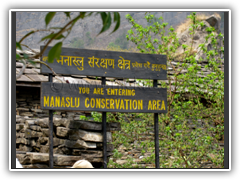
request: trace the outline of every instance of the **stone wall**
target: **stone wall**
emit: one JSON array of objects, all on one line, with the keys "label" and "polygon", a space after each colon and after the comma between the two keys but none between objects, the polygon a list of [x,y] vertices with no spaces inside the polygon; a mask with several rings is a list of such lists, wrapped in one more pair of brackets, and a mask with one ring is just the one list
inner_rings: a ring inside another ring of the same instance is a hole
[{"label": "stone wall", "polygon": [[[66,168],[70,167],[78,160],[85,159],[91,162],[94,167],[101,167],[103,162],[102,143],[102,126],[101,122],[88,121],[80,120],[79,116],[84,116],[85,112],[75,112],[55,111],[53,117],[53,122],[54,126],[53,134],[54,168]],[[48,168],[49,160],[49,146],[48,111],[42,110],[40,108],[40,88],[26,87],[17,87],[16,108],[16,156],[24,168]],[[107,123],[107,137],[108,147],[107,145],[108,158],[112,155],[113,148],[112,141],[112,136],[111,131],[115,131],[120,130],[120,123]]]}]

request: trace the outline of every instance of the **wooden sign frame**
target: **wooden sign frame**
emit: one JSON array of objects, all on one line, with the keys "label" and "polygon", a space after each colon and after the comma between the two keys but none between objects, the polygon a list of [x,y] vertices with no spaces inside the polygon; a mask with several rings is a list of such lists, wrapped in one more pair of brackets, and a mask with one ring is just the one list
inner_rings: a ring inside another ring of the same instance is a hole
[{"label": "wooden sign frame", "polygon": [[[130,53],[126,52],[106,51],[93,50],[69,48],[62,48],[60,59],[55,59],[53,63],[48,63],[47,58],[48,53],[51,47],[48,47],[40,59],[48,64],[57,74],[68,75],[81,75],[98,76],[102,77],[102,86],[71,84],[52,83],[52,72],[45,66],[41,64],[41,73],[49,75],[49,82],[42,82],[41,87],[41,109],[49,109],[49,168],[53,168],[53,110],[81,110],[102,111],[103,149],[103,167],[107,169],[107,146],[106,123],[106,112],[149,112],[154,113],[155,151],[155,167],[159,169],[159,136],[158,113],[167,113],[167,88],[157,88],[158,84],[157,80],[167,80],[167,59],[165,55],[150,54]],[[124,78],[153,79],[153,88],[127,87],[118,87],[106,86],[106,77]],[[89,93],[80,93],[80,88],[89,87]],[[101,103],[104,104],[105,108],[96,108],[96,103],[98,103],[98,107],[101,107]],[[123,90],[119,95],[120,89],[124,89],[125,94],[123,95]],[[79,105],[76,109],[77,102],[79,97]],[[104,103],[100,102],[100,99],[104,99]],[[115,91],[119,94],[110,94]],[[72,101],[75,102],[76,98],[75,108]],[[63,98],[64,103],[62,103],[61,98]],[[115,90],[107,90],[111,88]],[[135,93],[133,97],[133,89]],[[41,50],[44,48],[41,45]],[[86,106],[81,106],[82,103]],[[65,102],[67,102],[67,108]],[[109,103],[107,106],[107,100]]]}]

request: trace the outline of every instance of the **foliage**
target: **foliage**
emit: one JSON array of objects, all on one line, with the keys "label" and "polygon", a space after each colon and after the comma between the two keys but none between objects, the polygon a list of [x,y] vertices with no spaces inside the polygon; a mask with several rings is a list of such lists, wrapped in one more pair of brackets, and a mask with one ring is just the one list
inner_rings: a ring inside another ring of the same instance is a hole
[{"label": "foliage", "polygon": [[[25,66],[28,63],[35,63],[30,59],[35,59],[40,57],[49,45],[51,42],[55,41],[56,43],[49,52],[48,55],[48,62],[52,62],[60,56],[61,52],[62,43],[68,36],[71,32],[74,25],[79,21],[89,16],[96,15],[100,15],[102,20],[103,27],[99,33],[100,34],[107,31],[111,26],[114,21],[115,25],[115,26],[112,32],[113,33],[114,32],[119,28],[120,24],[120,14],[117,12],[79,12],[79,14],[75,17],[71,17],[71,16],[70,12],[63,12],[66,16],[67,19],[68,17],[68,21],[64,26],[60,27],[49,27],[50,24],[56,13],[57,12],[49,12],[45,17],[45,28],[43,29],[35,30],[31,31],[25,35],[17,42],[16,43],[16,49],[18,49],[22,50],[22,46],[29,48],[28,46],[22,43],[24,39],[33,34],[38,32],[45,31],[50,33],[47,36],[43,37],[40,42],[46,42],[45,46],[41,52],[36,54],[35,56],[30,58],[26,53],[23,57],[16,55],[16,60],[24,63]],[[77,41],[74,45],[75,46],[83,46],[81,40],[76,39],[78,40]],[[47,64],[38,60],[37,63],[41,63],[45,65]],[[92,42],[91,38],[89,42]],[[112,15],[113,16],[113,22],[112,20]],[[55,72],[51,69],[53,71],[53,75]]]},{"label": "foliage", "polygon": [[[204,168],[208,162],[215,168],[224,168],[224,148],[218,144],[224,140],[224,73],[222,69],[223,56],[224,48],[217,48],[218,40],[223,42],[224,38],[222,34],[217,34],[213,27],[206,28],[207,34],[205,43],[199,46],[200,50],[204,53],[205,57],[197,59],[196,53],[193,48],[193,39],[198,27],[203,27],[203,24],[197,20],[195,12],[188,16],[192,22],[189,28],[189,34],[192,39],[191,45],[184,44],[180,45],[177,37],[174,28],[170,27],[167,35],[166,32],[167,24],[160,17],[161,23],[157,21],[144,27],[136,23],[130,15],[125,16],[133,26],[128,32],[126,38],[136,44],[139,51],[143,53],[160,54],[166,54],[168,65],[173,69],[174,75],[168,78],[168,83],[162,83],[160,87],[167,87],[168,91],[168,113],[159,115],[159,120],[160,168]],[[148,135],[153,129],[154,124],[153,119],[153,114],[141,114],[143,113],[131,114],[117,113],[117,121],[121,123],[121,131],[113,134],[113,143],[116,148],[122,145],[129,151],[138,146],[141,150],[141,154],[145,157],[141,160],[147,164],[155,164],[154,145],[153,137]],[[109,167],[121,168],[125,165],[116,163],[120,152],[115,151],[115,157],[108,162]],[[204,77],[198,64],[197,63],[207,59],[207,63],[204,68],[212,72]],[[145,86],[151,86],[153,81],[147,80],[138,80],[138,82]],[[148,13],[145,18],[149,22],[156,17]],[[183,53],[179,55],[176,52],[178,48],[183,48]],[[178,59],[178,64],[173,64],[172,61]],[[142,121],[135,121],[138,117]],[[212,48],[208,48],[210,42]],[[108,117],[113,116],[108,113]],[[146,153],[152,154],[147,156]],[[185,73],[181,72],[185,69]],[[112,122],[115,119],[111,118]],[[126,163],[127,168],[129,163]]]},{"label": "foliage", "polygon": [[107,48],[110,49],[120,50],[121,49],[119,45],[118,45],[113,42],[111,42],[109,43]]}]

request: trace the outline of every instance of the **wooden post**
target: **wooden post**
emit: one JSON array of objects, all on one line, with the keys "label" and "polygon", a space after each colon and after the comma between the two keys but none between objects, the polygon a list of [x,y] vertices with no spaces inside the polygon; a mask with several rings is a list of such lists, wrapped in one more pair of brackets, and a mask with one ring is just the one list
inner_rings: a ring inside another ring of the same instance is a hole
[{"label": "wooden post", "polygon": [[[53,110],[49,110],[49,168],[53,168]],[[52,74],[49,74],[49,82],[52,82]]]},{"label": "wooden post", "polygon": [[[154,130],[155,134],[154,132],[155,136],[155,168],[159,168],[159,132],[158,117],[158,113],[154,113]],[[153,87],[157,87],[157,80],[153,80]]]},{"label": "wooden post", "polygon": [[[102,112],[102,126],[103,142],[103,167],[106,168],[107,168],[107,141],[106,126],[106,112]],[[102,85],[106,85],[106,78],[104,77],[102,77]]]}]

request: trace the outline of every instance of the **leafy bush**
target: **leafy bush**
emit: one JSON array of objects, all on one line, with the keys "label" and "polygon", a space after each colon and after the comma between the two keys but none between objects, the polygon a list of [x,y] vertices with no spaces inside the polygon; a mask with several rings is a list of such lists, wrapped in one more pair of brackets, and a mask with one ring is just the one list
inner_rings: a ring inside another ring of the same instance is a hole
[{"label": "leafy bush", "polygon": [[[218,40],[224,41],[223,34],[217,34],[213,27],[206,28],[207,34],[205,43],[198,46],[206,57],[197,59],[197,55],[193,48],[193,39],[198,27],[204,26],[196,19],[196,12],[188,16],[192,22],[189,28],[189,34],[192,40],[190,45],[180,44],[173,27],[170,27],[167,35],[166,30],[168,23],[164,22],[162,18],[158,18],[162,23],[156,21],[144,27],[136,23],[130,15],[125,16],[132,25],[125,38],[135,43],[140,52],[144,53],[159,54],[166,54],[168,66],[172,68],[174,72],[172,76],[168,76],[168,83],[162,82],[160,87],[167,87],[168,91],[168,113],[159,115],[160,168],[204,168],[208,162],[215,168],[224,168],[224,149],[218,144],[224,140],[224,73],[222,67],[224,48],[217,48]],[[109,113],[108,116],[111,120],[120,122],[122,130],[113,134],[113,143],[116,148],[122,145],[129,149],[134,148],[129,145],[135,141],[140,145],[142,154],[149,152],[152,154],[143,158],[143,162],[155,164],[154,147],[154,139],[142,141],[141,140],[149,131],[154,124],[153,119],[153,114],[145,114],[139,113],[131,115],[117,112],[118,120],[114,119]],[[204,60],[208,62],[204,68],[212,72],[204,77],[199,64]],[[151,86],[153,81],[147,80],[137,80],[145,86]],[[145,17],[148,23],[155,19],[154,15],[148,14]],[[111,159],[109,166],[117,168],[122,167]],[[176,54],[178,48],[183,50],[182,54]],[[143,121],[134,121],[136,117],[140,117]],[[210,41],[212,48],[206,47]],[[177,60],[177,64],[172,62]]]}]

